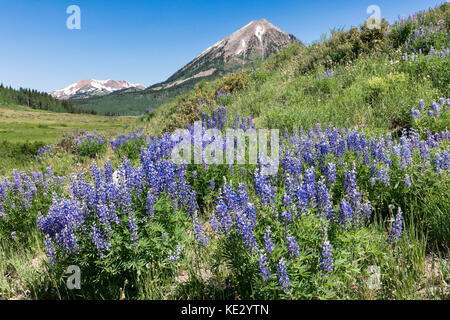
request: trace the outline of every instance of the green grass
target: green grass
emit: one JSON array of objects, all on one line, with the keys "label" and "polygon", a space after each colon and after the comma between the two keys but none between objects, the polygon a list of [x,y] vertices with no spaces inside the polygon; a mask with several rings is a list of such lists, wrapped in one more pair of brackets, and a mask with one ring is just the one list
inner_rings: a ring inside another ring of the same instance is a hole
[{"label": "green grass", "polygon": [[[137,117],[111,117],[83,114],[56,113],[49,111],[37,110],[22,106],[14,105],[0,105],[0,176],[8,175],[14,167],[21,170],[36,167],[40,168],[40,164],[34,158],[39,147],[46,145],[52,145],[58,143],[64,135],[69,136],[78,134],[82,132],[92,132],[96,131],[109,139],[114,137],[121,132],[126,132],[141,127],[146,127],[146,124],[141,122]],[[55,161],[56,166],[63,168],[62,164],[66,165],[65,174],[70,170],[71,165],[67,166],[67,164],[72,162],[73,156],[69,153],[63,153],[60,158],[64,160],[59,164]]]},{"label": "green grass", "polygon": [[14,105],[0,105],[0,111],[3,115],[0,119],[0,140],[6,140],[10,142],[30,142],[39,141],[45,143],[54,143],[65,133],[70,133],[76,131],[97,131],[105,134],[118,132],[124,130],[124,126],[131,127],[138,125],[136,117],[110,117],[82,114],[57,113],[46,111],[36,110],[26,107]]}]

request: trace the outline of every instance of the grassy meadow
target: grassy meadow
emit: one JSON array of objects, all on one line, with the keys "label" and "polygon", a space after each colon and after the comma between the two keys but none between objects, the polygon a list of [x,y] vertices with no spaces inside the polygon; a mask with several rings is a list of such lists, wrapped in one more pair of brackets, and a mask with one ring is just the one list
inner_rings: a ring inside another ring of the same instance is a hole
[{"label": "grassy meadow", "polygon": [[[107,136],[114,136],[119,132],[126,132],[137,128],[139,119],[135,117],[109,117],[85,114],[61,113],[57,113],[49,111],[33,109],[23,106],[7,104],[0,104],[0,175],[4,176],[10,172],[14,168],[23,169],[36,167],[37,163],[34,158],[39,148],[46,145],[56,144],[61,141],[62,136],[67,136],[76,135],[82,132],[91,131],[97,131]],[[70,154],[66,152],[60,152],[66,161],[70,159]],[[68,173],[70,169],[70,164],[65,173]]]}]

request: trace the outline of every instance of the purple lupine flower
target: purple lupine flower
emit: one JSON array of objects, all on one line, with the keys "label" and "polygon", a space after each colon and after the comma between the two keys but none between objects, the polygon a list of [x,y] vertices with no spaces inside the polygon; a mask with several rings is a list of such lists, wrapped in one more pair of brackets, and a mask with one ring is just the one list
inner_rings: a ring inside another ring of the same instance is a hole
[{"label": "purple lupine flower", "polygon": [[50,240],[55,242],[69,254],[74,253],[79,251],[78,241],[75,233],[83,225],[85,220],[84,211],[77,201],[61,199],[55,197],[46,217],[39,215],[37,221],[38,227],[42,233],[50,238]]},{"label": "purple lupine flower", "polygon": [[292,215],[290,211],[288,209],[287,211],[283,211],[281,214],[281,218],[284,224],[287,225],[292,222]]},{"label": "purple lupine flower", "polygon": [[265,283],[269,278],[270,280],[271,276],[270,272],[268,268],[268,259],[266,255],[264,254],[262,254],[258,259],[259,263],[260,273],[262,279]]},{"label": "purple lupine flower", "polygon": [[249,202],[244,205],[244,212],[247,219],[248,219],[252,226],[252,228],[256,226],[257,224],[256,210],[254,204]]},{"label": "purple lupine flower", "polygon": [[392,226],[390,232],[386,241],[391,244],[398,240],[402,233],[403,227],[403,218],[401,210],[399,206],[398,211],[392,223]]},{"label": "purple lupine flower", "polygon": [[246,189],[246,185],[243,183],[239,183],[238,188],[237,195],[240,206],[244,206],[247,205],[249,199],[248,196]]},{"label": "purple lupine flower", "polygon": [[48,257],[51,265],[54,265],[56,262],[56,255],[53,248],[53,244],[51,239],[47,236],[46,236],[44,244],[45,244],[47,257]]},{"label": "purple lupine flower", "polygon": [[421,99],[419,102],[419,109],[420,111],[424,111],[425,109],[425,105],[424,100]]},{"label": "purple lupine flower", "polygon": [[128,217],[128,227],[130,234],[131,241],[134,248],[136,248],[138,244],[138,235],[136,221],[135,217],[133,213],[130,213]]},{"label": "purple lupine flower", "polygon": [[411,186],[411,180],[409,174],[406,174],[403,182],[404,182],[405,185],[409,187]]},{"label": "purple lupine flower", "polygon": [[446,149],[442,154],[440,153],[436,153],[434,159],[434,167],[437,173],[441,174],[442,173],[442,169],[446,169],[449,165],[449,159],[448,152]]},{"label": "purple lupine flower", "polygon": [[173,262],[179,259],[182,252],[184,248],[185,247],[181,244],[179,244],[176,249],[175,252],[168,256],[168,260]]},{"label": "purple lupine flower", "polygon": [[274,193],[274,189],[273,187],[268,180],[267,176],[261,174],[257,172],[255,172],[255,180],[254,178],[255,189],[256,193],[260,196],[263,204],[268,206],[273,209],[276,204],[275,196]]},{"label": "purple lupine flower", "polygon": [[348,202],[343,199],[342,199],[340,203],[339,220],[340,224],[346,224],[352,220],[353,216],[353,211],[351,206]]},{"label": "purple lupine flower", "polygon": [[236,228],[240,236],[244,241],[245,246],[249,250],[256,250],[257,247],[256,238],[254,234],[253,227],[251,222],[242,211],[236,211],[235,216]]},{"label": "purple lupine flower", "polygon": [[317,202],[319,213],[320,215],[329,220],[333,220],[335,215],[334,212],[330,198],[331,198],[331,196],[325,184],[321,181],[319,181],[317,185]]},{"label": "purple lupine flower", "polygon": [[222,198],[220,198],[217,205],[216,206],[216,215],[218,218],[220,223],[221,231],[225,234],[229,234],[231,230],[233,223],[231,217],[229,213],[229,208],[226,204]]},{"label": "purple lupine flower", "polygon": [[372,207],[370,201],[365,202],[367,203],[362,204],[361,211],[362,214],[365,219],[369,219],[371,215],[372,211]]},{"label": "purple lupine flower", "polygon": [[194,229],[194,235],[197,240],[205,247],[209,246],[208,245],[208,239],[205,234],[203,229],[199,222],[197,217],[194,217],[194,226],[193,231]]},{"label": "purple lupine flower", "polygon": [[154,216],[154,212],[155,196],[151,190],[149,190],[147,194],[146,205],[146,212],[149,217],[153,217]]},{"label": "purple lupine flower", "polygon": [[412,110],[411,108],[411,114],[412,118],[420,118],[421,116],[421,114],[419,110],[413,108]]},{"label": "purple lupine flower", "polygon": [[354,164],[353,167],[351,171],[349,170],[345,170],[344,173],[344,182],[343,182],[345,190],[345,194],[347,194],[347,195],[351,194],[352,190],[356,189],[356,167]]},{"label": "purple lupine flower", "polygon": [[277,266],[277,275],[279,279],[279,283],[283,290],[284,291],[286,292],[292,284],[291,281],[290,281],[287,273],[286,262],[284,259],[285,258],[281,258],[278,263]]},{"label": "purple lupine flower", "polygon": [[420,155],[422,159],[425,163],[428,163],[430,159],[430,151],[428,146],[424,141],[420,141],[419,143]]},{"label": "purple lupine flower", "polygon": [[330,162],[330,163],[327,164],[326,171],[326,180],[329,185],[333,185],[336,181],[336,166],[335,164]]},{"label": "purple lupine flower", "polygon": [[301,185],[300,190],[303,208],[311,207],[314,207],[316,203],[316,195],[315,176],[315,172],[314,168],[310,168],[305,171],[305,174],[304,179]]},{"label": "purple lupine flower", "polygon": [[412,164],[413,160],[413,154],[412,145],[410,140],[407,136],[407,133],[405,133],[401,136],[400,140],[401,146],[400,151],[401,169],[406,170],[409,165]]},{"label": "purple lupine flower", "polygon": [[292,202],[292,196],[288,193],[284,193],[283,196],[282,200],[283,206],[286,206],[284,207],[289,208],[291,206]]},{"label": "purple lupine flower", "polygon": [[79,136],[76,141],[77,146],[87,146],[93,144],[103,144],[105,143],[105,139],[95,134],[86,133],[86,134]]},{"label": "purple lupine flower", "polygon": [[437,118],[439,118],[440,114],[440,106],[441,105],[437,104],[434,100],[431,106],[433,110],[433,115]]},{"label": "purple lupine flower", "polygon": [[105,251],[109,251],[112,246],[107,240],[105,236],[102,233],[100,229],[99,230],[97,226],[95,223],[91,226],[91,230],[90,237],[93,243],[97,249],[99,254],[102,258],[104,257],[104,253]]},{"label": "purple lupine flower", "polygon": [[129,145],[133,146],[137,153],[139,150],[140,152],[139,148],[146,142],[146,136],[143,132],[143,128],[139,128],[134,132],[129,133],[128,135],[122,134],[118,136],[115,140],[111,141],[110,142],[111,146],[114,151],[118,151],[122,146]]},{"label": "purple lupine flower", "polygon": [[211,226],[216,233],[220,234],[221,232],[221,226],[218,220],[216,214],[215,216],[214,214],[210,216],[209,221]]},{"label": "purple lupine flower", "polygon": [[440,155],[440,160],[438,166],[440,170],[443,170],[448,169],[449,174],[450,172],[450,153],[448,150],[444,150]]},{"label": "purple lupine flower", "polygon": [[333,271],[333,248],[331,244],[328,240],[323,241],[322,251],[322,255],[321,253],[322,259],[320,264],[320,268],[326,273],[329,273]]},{"label": "purple lupine flower", "polygon": [[271,235],[271,231],[270,227],[267,227],[266,231],[264,235],[264,243],[265,251],[270,254],[273,254],[273,250],[275,247],[274,243],[272,242]]},{"label": "purple lupine flower", "polygon": [[294,236],[291,236],[287,235],[286,237],[288,250],[289,254],[294,256],[297,257],[299,256],[299,247],[297,242]]},{"label": "purple lupine flower", "polygon": [[389,170],[388,168],[383,168],[379,170],[378,169],[378,174],[377,178],[382,182],[385,187],[387,187],[390,185],[390,181]]}]

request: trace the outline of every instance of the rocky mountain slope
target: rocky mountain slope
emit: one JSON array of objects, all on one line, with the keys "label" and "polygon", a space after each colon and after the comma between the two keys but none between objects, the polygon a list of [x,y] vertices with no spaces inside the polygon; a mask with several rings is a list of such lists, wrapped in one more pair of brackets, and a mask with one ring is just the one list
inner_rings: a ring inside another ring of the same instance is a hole
[{"label": "rocky mountain slope", "polygon": [[265,19],[261,19],[252,21],[242,28],[210,47],[174,74],[161,85],[151,87],[155,90],[181,84],[188,80],[196,78],[198,79],[215,74],[219,75],[227,72],[236,70],[247,64],[254,62],[257,60],[262,60],[284,48],[289,44],[298,41],[294,36],[284,32],[269,22]]}]

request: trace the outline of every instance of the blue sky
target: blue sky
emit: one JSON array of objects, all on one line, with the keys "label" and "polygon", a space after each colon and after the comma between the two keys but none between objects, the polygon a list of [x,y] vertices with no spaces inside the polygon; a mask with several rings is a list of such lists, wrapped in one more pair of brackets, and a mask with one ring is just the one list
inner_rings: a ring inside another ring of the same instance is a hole
[{"label": "blue sky", "polygon": [[[414,12],[434,7],[444,0],[347,0],[343,1],[301,0],[220,0],[183,0],[160,1],[128,0],[69,0],[0,0],[0,82],[15,87],[24,87],[47,91],[63,88],[71,83],[88,78],[122,80],[149,85],[163,81],[211,45],[245,25],[252,20],[264,18],[286,32],[293,34],[307,44],[319,39],[324,32],[328,32],[334,27],[347,29],[351,26],[360,24],[370,15],[365,12],[369,5],[379,5],[382,16],[392,22],[400,15],[408,16]],[[66,26],[67,15],[66,10],[69,5],[78,5],[81,10],[81,30],[69,30]]]}]

